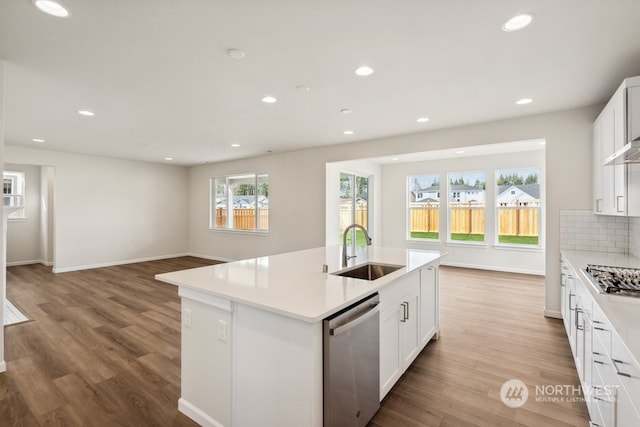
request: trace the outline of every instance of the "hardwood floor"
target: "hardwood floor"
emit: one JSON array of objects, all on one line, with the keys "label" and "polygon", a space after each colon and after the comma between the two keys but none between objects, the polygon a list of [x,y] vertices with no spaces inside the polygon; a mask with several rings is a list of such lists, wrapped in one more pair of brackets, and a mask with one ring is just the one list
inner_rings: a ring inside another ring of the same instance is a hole
[{"label": "hardwood floor", "polygon": [[[588,413],[579,393],[573,394],[573,386],[580,386],[562,321],[543,317],[544,291],[544,278],[535,276],[441,267],[440,276],[440,315],[441,327],[440,340],[430,342],[382,403],[382,407],[369,426],[533,426],[588,426]],[[518,379],[525,383],[529,391],[528,401],[520,408],[509,408],[500,400],[500,390],[504,382],[511,379]],[[555,385],[563,386],[562,393],[542,395],[536,393],[536,385],[548,391]]]},{"label": "hardwood floor", "polygon": [[180,304],[176,287],[155,281],[152,277],[158,273],[207,265],[213,262],[189,257],[58,274],[51,273],[51,269],[40,265],[19,266],[7,268],[7,296],[33,321],[5,327],[5,357],[8,372],[0,375],[0,426],[165,426],[190,427],[198,425],[177,411],[180,386]]},{"label": "hardwood floor", "polygon": [[[9,267],[7,273],[7,295],[33,321],[5,327],[5,356],[9,370],[0,376],[0,426],[162,426],[189,427],[197,425],[177,411],[180,382],[180,305],[176,287],[153,280],[153,276],[158,273],[206,265],[209,261],[185,257],[175,259],[57,274],[40,265]],[[582,402],[535,402],[535,385],[577,385],[578,381],[561,321],[542,317],[544,293],[543,279],[539,277],[449,268],[442,268],[440,281],[441,305],[441,339],[430,343],[386,398],[370,426],[587,426],[586,408]],[[508,379],[520,379],[529,386],[529,400],[522,408],[510,409],[499,400],[500,387]]]}]

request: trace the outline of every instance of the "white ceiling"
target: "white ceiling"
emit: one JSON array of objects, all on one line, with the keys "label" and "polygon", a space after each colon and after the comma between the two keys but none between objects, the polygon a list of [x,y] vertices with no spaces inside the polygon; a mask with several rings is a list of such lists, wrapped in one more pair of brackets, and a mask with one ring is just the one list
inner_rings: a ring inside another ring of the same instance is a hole
[{"label": "white ceiling", "polygon": [[[386,0],[159,0],[61,1],[73,13],[69,19],[54,18],[37,10],[29,0],[0,0],[0,60],[5,60],[5,143],[157,162],[170,155],[174,164],[189,165],[368,139],[591,105],[605,101],[625,77],[640,75],[640,0],[405,0],[398,2]],[[500,27],[506,19],[522,11],[535,14],[534,24],[524,30],[505,34]],[[371,77],[356,77],[352,70],[365,63],[376,69]],[[247,57],[234,61],[225,53],[228,48],[242,48]],[[268,94],[278,97],[277,104],[266,105],[259,100]],[[97,113],[88,119],[75,113],[84,107]],[[530,105],[516,106],[515,101],[526,96],[535,100]],[[429,123],[415,123],[419,116],[429,116]],[[308,93],[295,89],[299,84],[312,88]],[[339,113],[344,107],[354,110],[349,116]],[[45,143],[32,143],[33,138],[45,138]],[[343,135],[345,129],[353,129],[354,135]]]}]

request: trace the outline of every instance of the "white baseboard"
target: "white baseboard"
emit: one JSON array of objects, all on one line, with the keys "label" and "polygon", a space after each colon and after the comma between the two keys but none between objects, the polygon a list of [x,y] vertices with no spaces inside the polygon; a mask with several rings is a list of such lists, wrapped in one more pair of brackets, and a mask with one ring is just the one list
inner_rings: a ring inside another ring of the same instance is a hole
[{"label": "white baseboard", "polygon": [[561,312],[544,309],[544,316],[547,317],[553,318],[562,319],[562,317]]},{"label": "white baseboard", "polygon": [[210,260],[226,262],[232,262],[237,260],[233,259],[216,256],[213,256],[202,254],[190,252],[186,255]]},{"label": "white baseboard", "polygon": [[88,269],[108,267],[127,264],[160,260],[185,256],[190,255],[186,253],[180,253],[178,254],[173,254],[149,257],[128,260],[124,260],[100,263],[96,264],[75,266],[59,268],[54,268],[53,271],[55,273],[60,273],[74,271],[84,270]]},{"label": "white baseboard", "polygon": [[545,271],[530,270],[514,268],[493,266],[483,265],[477,265],[451,262],[441,261],[440,265],[465,268],[478,269],[493,271],[533,275],[541,276],[545,276]]},{"label": "white baseboard", "polygon": [[49,266],[53,265],[53,263],[47,263],[45,260],[41,259],[31,259],[33,260],[21,261],[7,261],[7,267],[14,267],[17,265],[23,265],[40,264],[44,265]]},{"label": "white baseboard", "polygon": [[178,402],[178,407],[179,411],[197,423],[204,427],[224,427],[224,425],[220,423],[216,420],[193,405],[181,397]]}]

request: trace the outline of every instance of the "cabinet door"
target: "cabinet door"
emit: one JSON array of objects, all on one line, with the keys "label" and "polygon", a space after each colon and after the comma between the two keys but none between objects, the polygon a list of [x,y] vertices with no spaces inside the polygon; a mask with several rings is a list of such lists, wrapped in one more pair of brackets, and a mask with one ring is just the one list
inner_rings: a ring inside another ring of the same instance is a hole
[{"label": "cabinet door", "polygon": [[[615,121],[613,104],[610,100],[601,114],[602,138],[602,161],[615,151]],[[600,162],[600,168],[602,172],[602,183],[603,203],[601,212],[608,215],[612,215],[616,213],[615,204],[615,165],[603,166]]]},{"label": "cabinet door", "polygon": [[401,323],[401,352],[403,359],[403,371],[411,364],[418,354],[421,348],[420,343],[420,330],[419,332],[420,318],[419,306],[420,300],[420,290],[416,289],[405,296],[401,304],[404,317]]},{"label": "cabinet door", "polygon": [[602,123],[602,115],[596,119],[593,125],[593,165],[592,169],[593,175],[593,198],[594,204],[593,208],[595,214],[603,213],[604,196],[603,195],[603,176],[602,171],[603,167],[602,164],[604,159],[603,156],[603,147],[602,134],[603,130]]},{"label": "cabinet door", "polygon": [[402,374],[402,362],[401,349],[400,326],[403,315],[400,304],[394,304],[381,312],[380,317],[380,399],[381,401]]},{"label": "cabinet door", "polygon": [[437,285],[438,271],[437,267],[428,267],[422,269],[420,275],[420,327],[421,347],[424,347],[436,333],[438,325],[437,300],[438,302]]},{"label": "cabinet door", "polygon": [[[620,88],[615,94],[612,100],[613,106],[613,143],[614,151],[621,149],[626,143],[626,115],[625,88]],[[626,165],[623,163],[607,167],[613,167],[614,185],[613,203],[614,213],[618,215],[625,215],[627,210],[627,190]]]},{"label": "cabinet door", "polygon": [[616,396],[615,403],[615,417],[614,425],[617,427],[638,427],[640,424],[640,416],[636,411],[629,394],[620,381],[620,377],[614,374],[614,383]]}]

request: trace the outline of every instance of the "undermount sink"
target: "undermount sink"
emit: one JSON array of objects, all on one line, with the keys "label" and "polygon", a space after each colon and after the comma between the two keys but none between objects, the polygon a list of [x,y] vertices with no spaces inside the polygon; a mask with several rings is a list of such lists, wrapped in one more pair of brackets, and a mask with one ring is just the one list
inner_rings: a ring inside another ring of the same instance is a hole
[{"label": "undermount sink", "polygon": [[330,274],[347,277],[365,280],[375,280],[404,267],[400,265],[373,263],[367,263],[335,272]]}]

